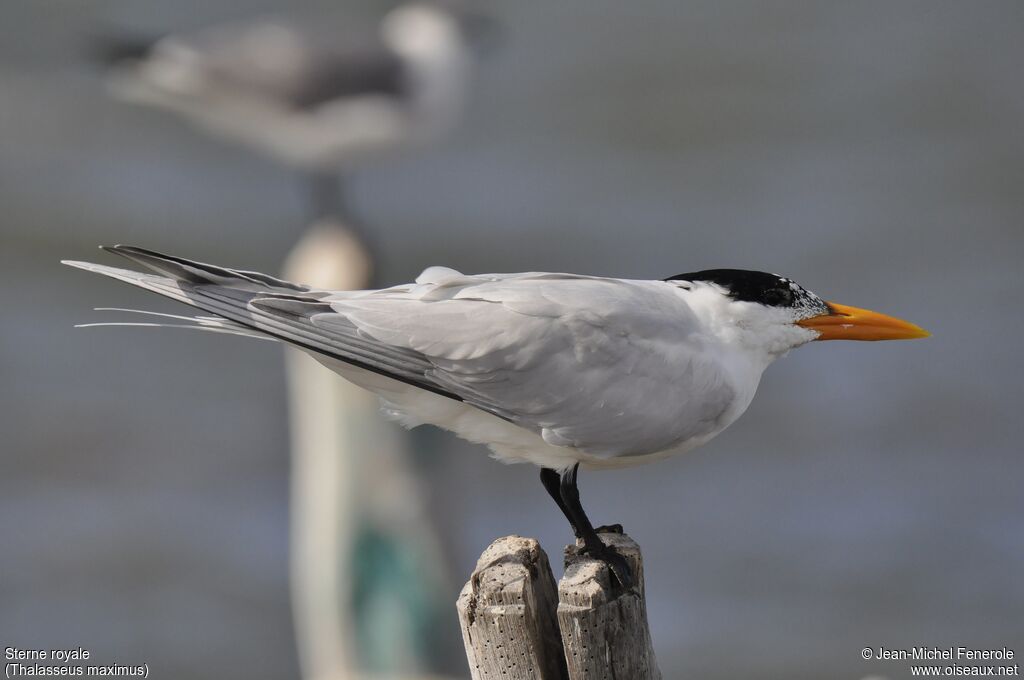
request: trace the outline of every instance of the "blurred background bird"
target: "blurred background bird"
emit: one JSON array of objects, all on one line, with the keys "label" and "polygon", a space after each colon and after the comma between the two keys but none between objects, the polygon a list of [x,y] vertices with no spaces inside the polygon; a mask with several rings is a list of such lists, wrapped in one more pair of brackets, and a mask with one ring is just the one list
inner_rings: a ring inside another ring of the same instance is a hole
[{"label": "blurred background bird", "polygon": [[308,174],[315,215],[343,214],[337,182],[339,171],[353,172],[371,160],[438,141],[457,124],[464,104],[476,51],[493,40],[494,23],[487,15],[454,2],[415,0],[388,11],[377,28],[360,30],[336,17],[299,21],[270,15],[150,40],[127,34],[110,34],[95,42],[95,55],[108,65],[108,82],[113,93],[126,101],[177,113],[215,136],[248,146]]},{"label": "blurred background bird", "polygon": [[[860,660],[865,643],[1016,645],[1024,636],[1024,551],[1019,366],[1024,319],[1011,311],[1022,285],[1024,202],[1016,180],[1024,163],[1019,3],[632,3],[572,0],[539,8],[527,3],[488,4],[503,31],[500,49],[481,62],[461,122],[440,142],[360,169],[346,178],[349,207],[377,243],[377,286],[398,283],[439,262],[464,271],[578,271],[620,277],[665,276],[714,264],[775,271],[920,323],[935,334],[930,341],[873,347],[850,343],[808,347],[764,375],[761,398],[729,430],[690,456],[585,479],[594,522],[621,521],[644,548],[652,637],[665,677],[797,679],[906,675],[906,665]],[[113,101],[80,47],[106,26],[141,35],[188,34],[269,14],[302,23],[304,14],[342,12],[373,32],[394,5],[370,0],[294,0],[60,3],[32,0],[0,4],[0,275],[6,294],[0,348],[0,461],[0,635],[9,645],[84,644],[101,660],[134,656],[171,678],[280,678],[298,675],[288,571],[290,446],[285,373],[271,344],[184,333],[69,332],[110,299],[110,283],[57,265],[58,258],[94,259],[97,243],[134,242],[273,273],[311,216],[305,184],[297,191],[293,169],[241,146],[204,139],[179,118]],[[452,577],[437,590],[440,668],[466,676],[452,603],[485,544],[513,532],[537,538],[554,557],[567,534],[546,503],[525,505],[538,494],[535,469],[498,466],[455,438],[427,429],[411,433],[412,472]],[[152,295],[125,289],[117,300],[127,308],[151,305]]]}]

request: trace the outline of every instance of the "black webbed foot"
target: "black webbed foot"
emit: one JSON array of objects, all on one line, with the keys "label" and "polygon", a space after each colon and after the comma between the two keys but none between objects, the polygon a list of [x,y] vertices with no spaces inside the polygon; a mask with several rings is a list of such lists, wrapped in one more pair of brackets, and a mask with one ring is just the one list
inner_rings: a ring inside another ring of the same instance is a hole
[{"label": "black webbed foot", "polygon": [[632,590],[636,584],[631,568],[627,560],[613,548],[602,543],[600,548],[591,549],[584,546],[580,551],[593,558],[601,561],[608,565],[613,587],[618,587],[624,590]]}]

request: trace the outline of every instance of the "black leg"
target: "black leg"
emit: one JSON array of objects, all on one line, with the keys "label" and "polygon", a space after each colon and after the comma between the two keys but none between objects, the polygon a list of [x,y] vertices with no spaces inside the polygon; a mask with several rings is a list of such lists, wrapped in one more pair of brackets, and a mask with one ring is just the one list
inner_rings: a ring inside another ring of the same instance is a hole
[{"label": "black leg", "polygon": [[592,557],[607,563],[615,580],[625,589],[633,588],[634,580],[628,562],[617,552],[603,543],[585,513],[580,502],[577,481],[578,463],[561,476],[559,489],[562,502],[560,506],[573,526],[577,536],[584,542],[583,550]]},{"label": "black leg", "polygon": [[562,498],[560,487],[561,483],[559,474],[555,471],[543,467],[540,471],[540,477],[541,481],[548,493],[558,506],[570,524],[576,538],[580,538],[580,532],[571,514]]}]

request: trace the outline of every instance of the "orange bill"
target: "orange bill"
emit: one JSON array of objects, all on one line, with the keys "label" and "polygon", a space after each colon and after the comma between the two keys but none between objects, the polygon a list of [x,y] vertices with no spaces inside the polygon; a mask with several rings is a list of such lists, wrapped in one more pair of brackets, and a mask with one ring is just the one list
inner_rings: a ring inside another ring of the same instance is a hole
[{"label": "orange bill", "polygon": [[830,313],[798,321],[797,324],[819,333],[817,340],[836,340],[840,339],[869,341],[907,339],[912,339],[928,337],[930,333],[916,325],[900,319],[864,309],[829,302]]}]

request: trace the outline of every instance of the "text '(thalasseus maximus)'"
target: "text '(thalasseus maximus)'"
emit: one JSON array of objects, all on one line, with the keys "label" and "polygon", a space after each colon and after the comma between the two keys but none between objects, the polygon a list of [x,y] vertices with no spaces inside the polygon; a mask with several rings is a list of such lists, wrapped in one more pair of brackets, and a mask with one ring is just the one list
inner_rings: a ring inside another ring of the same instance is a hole
[{"label": "text '(thalasseus maximus)'", "polygon": [[353,291],[318,290],[258,273],[215,266],[134,247],[105,247],[155,272],[146,273],[83,262],[65,263],[115,278],[196,307],[213,316],[179,317],[187,327],[282,341],[304,349],[330,369],[381,397],[386,411],[408,426],[430,423],[487,446],[504,462],[531,462],[541,467],[541,479],[590,555],[605,560],[623,588],[634,584],[626,560],[603,545],[580,503],[576,482],[578,467],[615,468],[656,460],[694,449],[722,431],[745,411],[767,366],[793,348],[817,339],[880,340],[922,338],[929,334],[914,324],[870,311],[827,302],[788,279],[769,273],[725,269],[707,270],[659,280],[633,280],[555,273],[465,275],[442,266],[426,269],[413,283],[379,290]]}]

